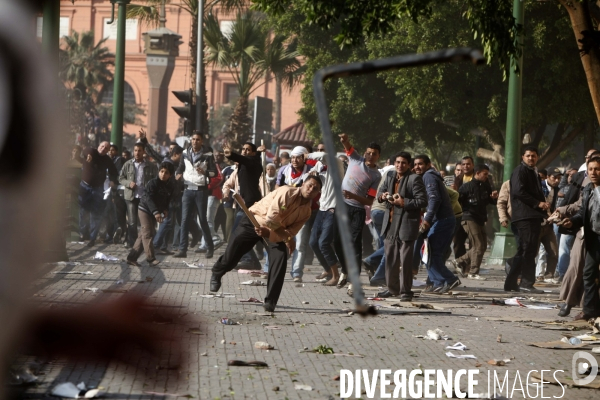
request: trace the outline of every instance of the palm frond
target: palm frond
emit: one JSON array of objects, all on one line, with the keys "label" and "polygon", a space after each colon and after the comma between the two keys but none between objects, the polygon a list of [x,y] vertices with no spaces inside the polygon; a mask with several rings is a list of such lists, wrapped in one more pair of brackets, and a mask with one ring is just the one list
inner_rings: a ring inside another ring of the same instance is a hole
[{"label": "palm frond", "polygon": [[147,6],[130,4],[127,8],[126,15],[127,19],[135,19],[145,25],[154,27],[159,25],[159,10],[158,6],[149,5]]}]

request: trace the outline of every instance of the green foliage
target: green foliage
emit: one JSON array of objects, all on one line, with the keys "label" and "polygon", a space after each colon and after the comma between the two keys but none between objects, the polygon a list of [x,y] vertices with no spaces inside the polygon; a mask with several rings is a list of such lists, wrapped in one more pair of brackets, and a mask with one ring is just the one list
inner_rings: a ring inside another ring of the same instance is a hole
[{"label": "green foliage", "polygon": [[326,345],[320,345],[314,349],[312,350],[316,353],[321,354],[334,354],[334,350]]},{"label": "green foliage", "polygon": [[81,95],[84,100],[89,96],[96,96],[103,85],[112,80],[113,76],[110,67],[114,66],[114,54],[110,53],[107,47],[102,47],[107,39],[103,39],[94,45],[94,31],[89,31],[80,33],[73,31],[72,35],[63,37],[63,45],[60,50],[60,71],[59,75],[61,80],[68,85],[81,91]]}]

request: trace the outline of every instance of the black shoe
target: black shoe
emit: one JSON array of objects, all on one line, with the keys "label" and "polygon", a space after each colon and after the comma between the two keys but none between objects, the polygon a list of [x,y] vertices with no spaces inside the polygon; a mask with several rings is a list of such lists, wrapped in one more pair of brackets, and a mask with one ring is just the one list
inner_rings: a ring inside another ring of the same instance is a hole
[{"label": "black shoe", "polygon": [[533,287],[520,287],[520,291],[523,292],[533,294],[544,294],[544,291],[536,288],[532,286]]},{"label": "black shoe", "polygon": [[382,285],[386,285],[386,283],[385,279],[371,279],[370,282],[370,286],[374,286],[377,287]]},{"label": "black shoe", "polygon": [[519,286],[504,286],[504,291],[507,292],[519,292],[521,291]]},{"label": "black shoe", "polygon": [[83,235],[79,235],[79,240],[77,241],[81,242],[85,241],[85,237]]},{"label": "black shoe", "polygon": [[212,249],[208,248],[205,257],[208,259],[213,258],[214,253],[214,249]]},{"label": "black shoe", "polygon": [[448,291],[449,291],[459,286],[462,282],[457,278],[453,283],[448,286]]},{"label": "black shoe", "polygon": [[421,291],[424,293],[430,293],[434,291],[434,289],[433,285],[428,285]]},{"label": "black shoe", "polygon": [[366,262],[366,259],[362,259],[362,263],[365,268],[365,269],[367,272],[369,280],[372,279],[373,276],[375,272],[375,268]]},{"label": "black shoe", "polygon": [[160,249],[160,253],[164,255],[174,255],[175,253],[171,251],[170,251],[166,248],[164,249]]},{"label": "black shoe", "polygon": [[454,282],[450,284],[446,283],[441,287],[434,288],[434,292],[438,294],[445,294],[449,292],[453,289],[460,285],[461,283],[460,279],[457,278]]},{"label": "black shoe", "polygon": [[88,247],[93,247],[95,244],[95,240],[91,240],[85,245]]},{"label": "black shoe", "polygon": [[192,238],[191,242],[189,243],[189,247],[192,248],[197,247],[195,246],[199,243],[199,239],[197,238]]},{"label": "black shoe", "polygon": [[119,244],[121,240],[122,234],[122,228],[120,227],[118,227],[115,232],[112,239],[114,244]]},{"label": "black shoe", "polygon": [[180,251],[172,257],[176,258],[187,258],[187,252],[184,250],[180,250]]},{"label": "black shoe", "polygon": [[571,310],[571,306],[570,306],[566,303],[562,305],[558,314],[558,316],[563,317],[565,317],[569,315]]},{"label": "black shoe", "polygon": [[212,276],[211,274],[210,285],[210,292],[218,292],[221,286],[221,278],[213,274]]},{"label": "black shoe", "polygon": [[400,301],[403,302],[411,302],[413,298],[413,295],[411,294],[402,294],[400,297]]},{"label": "black shoe", "polygon": [[273,313],[275,309],[275,305],[270,304],[265,302],[263,305],[264,311],[269,313]]},{"label": "black shoe", "polygon": [[377,297],[383,298],[398,297],[398,295],[397,294],[393,294],[388,290],[384,290],[386,291],[380,292],[377,295]]},{"label": "black shoe", "polygon": [[196,253],[206,253],[207,251],[207,249],[205,248],[199,248],[194,251]]}]

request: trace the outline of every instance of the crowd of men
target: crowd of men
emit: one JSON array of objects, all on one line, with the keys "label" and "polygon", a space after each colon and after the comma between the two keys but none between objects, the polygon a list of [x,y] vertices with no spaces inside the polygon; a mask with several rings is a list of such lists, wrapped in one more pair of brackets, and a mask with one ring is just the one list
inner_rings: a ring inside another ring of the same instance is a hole
[{"label": "crowd of men", "polygon": [[[600,255],[594,242],[600,234],[600,188],[600,152],[590,149],[580,170],[537,169],[539,154],[535,147],[524,147],[522,161],[499,191],[495,190],[487,164],[476,165],[470,155],[462,158],[452,175],[437,170],[428,156],[397,152],[380,168],[381,147],[374,142],[361,151],[353,147],[347,135],[339,136],[346,155],[335,158],[343,172],[342,189],[351,241],[359,270],[364,267],[372,286],[384,286],[378,297],[399,297],[401,301],[412,301],[412,283],[421,265],[425,264],[428,277],[425,292],[446,294],[462,283],[460,279],[485,280],[479,272],[488,244],[490,206],[497,206],[501,227],[512,229],[518,245],[517,254],[506,262],[505,290],[535,294],[543,293],[533,285],[543,280],[561,284],[561,297],[565,302],[558,315],[568,316],[572,307],[583,303],[583,310],[576,318],[600,317],[597,281]],[[172,143],[168,151],[158,153],[142,131],[129,160],[107,141],[73,156],[83,164],[79,192],[80,214],[80,240],[92,247],[100,236],[106,242],[122,243],[132,249],[127,262],[135,266],[143,246],[149,265],[159,264],[155,254],[186,258],[189,247],[211,259],[217,246],[228,242],[227,249],[214,265],[210,291],[219,291],[223,275],[236,267],[261,268],[269,283],[264,309],[275,310],[290,256],[290,275],[294,282],[302,282],[307,256],[311,249],[324,270],[315,278],[325,286],[347,288],[348,294],[353,295],[336,219],[336,188],[329,173],[325,147],[320,143],[315,150],[301,146],[280,154],[264,170],[260,154],[266,149],[244,142],[239,154],[226,145],[220,153],[203,144],[202,134],[193,134],[188,149]],[[367,228],[373,237],[374,249],[368,257],[363,258],[364,234]],[[241,195],[245,208],[233,201],[233,192]],[[138,224],[142,229],[142,238],[138,240]],[[156,222],[160,223],[158,231],[153,230]],[[162,187],[162,197],[155,191]]]}]

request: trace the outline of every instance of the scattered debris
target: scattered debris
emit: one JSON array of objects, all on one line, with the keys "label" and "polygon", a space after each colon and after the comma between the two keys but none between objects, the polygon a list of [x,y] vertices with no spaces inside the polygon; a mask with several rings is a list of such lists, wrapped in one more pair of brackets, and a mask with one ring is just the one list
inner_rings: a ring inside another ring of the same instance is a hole
[{"label": "scattered debris", "polygon": [[281,330],[281,327],[277,326],[265,326],[265,329],[277,330]]},{"label": "scattered debris", "polygon": [[426,283],[427,282],[416,279],[413,279],[412,286],[413,287],[421,287],[426,286]]},{"label": "scattered debris", "polygon": [[280,390],[279,386],[274,386],[272,389],[272,391],[276,391],[276,392]]},{"label": "scattered debris", "polygon": [[447,352],[446,355],[446,356],[450,358],[467,359],[476,359],[476,356],[472,355],[456,355],[451,352]]},{"label": "scattered debris", "polygon": [[154,278],[153,277],[147,276],[145,279],[146,282],[152,282]]},{"label": "scattered debris", "polygon": [[577,345],[573,345],[559,340],[560,341],[541,342],[533,343],[529,343],[529,345],[541,348],[552,349],[571,349],[583,347],[586,345],[582,343]]},{"label": "scattered debris", "polygon": [[344,329],[346,332],[350,331],[354,331],[354,329],[350,326],[349,326]]},{"label": "scattered debris", "polygon": [[14,386],[31,384],[37,382],[38,378],[34,373],[28,366],[23,368],[15,369],[11,369],[10,373],[9,384]]},{"label": "scattered debris", "polygon": [[117,280],[116,283],[118,285],[125,283],[122,281],[124,280]]},{"label": "scattered debris", "polygon": [[466,345],[462,344],[461,342],[457,342],[457,343],[451,346],[447,346],[446,349],[451,350],[466,351],[464,350],[468,349]]},{"label": "scattered debris", "polygon": [[254,346],[256,349],[267,350],[271,350],[275,347],[266,342],[255,342]]},{"label": "scattered debris", "polygon": [[221,340],[221,344],[225,344],[225,340]]},{"label": "scattered debris", "polygon": [[342,303],[347,304],[351,302],[349,301],[347,301],[343,300]]},{"label": "scattered debris", "polygon": [[296,383],[295,385],[295,389],[298,390],[312,391],[313,390],[311,386],[307,385],[301,384]]},{"label": "scattered debris", "polygon": [[194,263],[189,263],[185,261],[182,262],[190,268],[204,268],[204,263],[192,264]]},{"label": "scattered debris", "polygon": [[596,354],[600,353],[600,347],[594,347],[591,351]]},{"label": "scattered debris", "polygon": [[191,328],[186,332],[193,334],[200,335],[204,335],[204,333],[199,329],[201,328],[197,328],[193,327],[195,328]]},{"label": "scattered debris", "polygon": [[326,345],[320,345],[314,349],[312,350],[316,353],[321,354],[334,354],[334,350]]},{"label": "scattered debris", "polygon": [[250,281],[241,282],[240,285],[261,286],[265,286],[267,285],[263,282],[259,280],[248,280]]},{"label": "scattered debris", "polygon": [[54,271],[55,274],[74,274],[89,275],[93,275],[93,273],[89,271]]},{"label": "scattered debris", "polygon": [[487,362],[488,364],[496,366],[504,366],[510,362],[512,360],[508,359],[492,359]]},{"label": "scattered debris", "polygon": [[229,344],[234,345],[238,344],[234,341],[230,341],[232,342],[229,342]]},{"label": "scattered debris", "polygon": [[451,338],[438,328],[439,329],[432,330],[428,330],[426,336],[421,335],[417,335],[413,337],[420,338],[421,338],[429,340],[438,340],[442,339],[443,340],[447,340],[451,339]]},{"label": "scattered debris", "polygon": [[502,343],[502,336],[500,333],[497,337],[497,341],[498,343]]},{"label": "scattered debris", "polygon": [[97,260],[108,261],[119,261],[119,258],[109,255],[104,255],[106,254],[97,251],[93,259]]},{"label": "scattered debris", "polygon": [[[567,339],[568,343],[572,345],[577,345],[582,344],[582,340],[577,337],[573,337],[569,339],[565,338],[563,338],[563,339]],[[563,341],[562,339],[560,340]]]},{"label": "scattered debris", "polygon": [[298,283],[294,286],[297,287],[305,287],[305,284],[301,283]]},{"label": "scattered debris", "polygon": [[56,385],[52,390],[51,393],[53,396],[69,398],[95,398],[99,396],[99,389],[87,389],[85,384],[82,382],[76,386],[72,382],[67,382]]},{"label": "scattered debris", "polygon": [[251,297],[247,299],[241,299],[238,301],[242,302],[255,303],[263,304],[263,301],[260,300],[253,297]]},{"label": "scattered debris", "polygon": [[411,303],[412,306],[421,309],[434,309],[434,306],[430,304],[422,303]]},{"label": "scattered debris", "polygon": [[307,301],[302,301],[302,304],[309,304],[309,302]]},{"label": "scattered debris", "polygon": [[233,360],[229,360],[228,363],[229,366],[247,366],[264,367],[268,367],[268,364],[264,362],[260,361],[251,361]]},{"label": "scattered debris", "polygon": [[78,244],[82,245],[86,243],[85,242],[77,241],[73,241],[69,243],[74,244]]},{"label": "scattered debris", "polygon": [[251,270],[243,269],[239,269],[238,272],[240,274],[249,274],[259,276],[262,274],[262,271],[258,270]]},{"label": "scattered debris", "polygon": [[224,325],[241,325],[241,323],[233,320],[229,318],[223,317],[222,319],[221,317],[220,323]]},{"label": "scattered debris", "polygon": [[91,287],[87,287],[83,289],[84,293],[86,291],[91,291],[89,292],[96,293],[99,289],[100,288]]},{"label": "scattered debris", "polygon": [[207,352],[203,352],[202,354],[201,352],[201,356],[207,356]]},{"label": "scattered debris", "polygon": [[340,375],[337,375],[333,377],[334,382],[335,381],[339,381],[340,379]]}]

